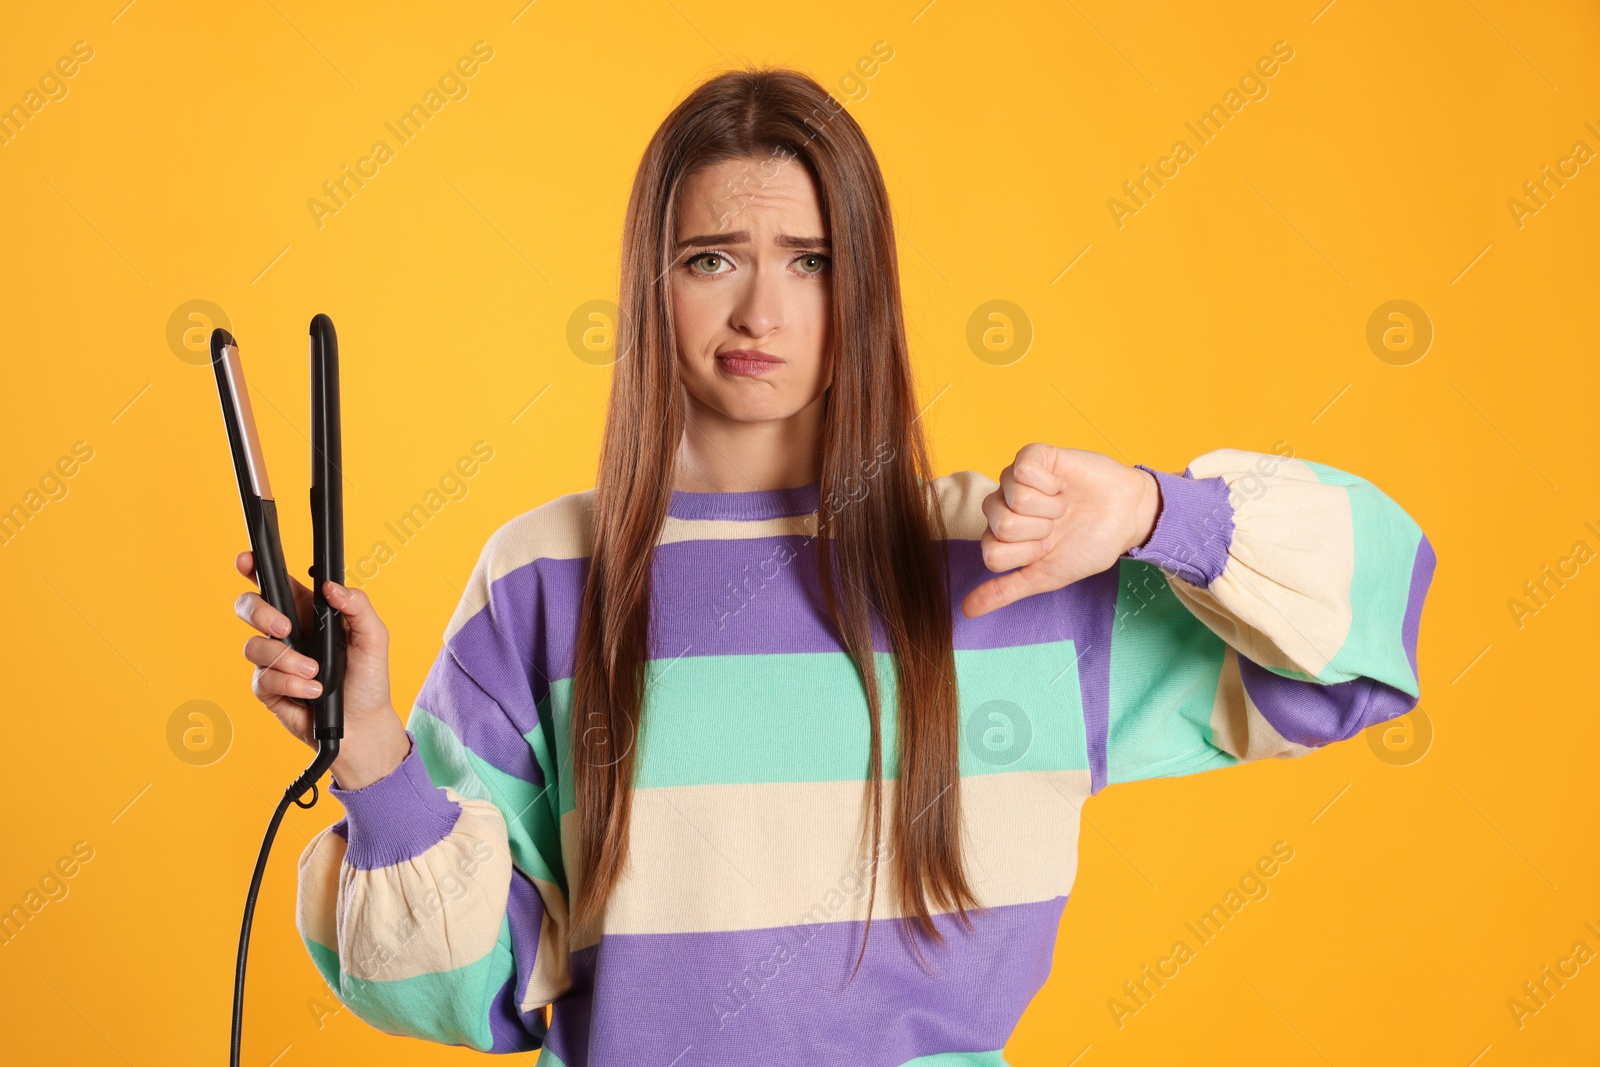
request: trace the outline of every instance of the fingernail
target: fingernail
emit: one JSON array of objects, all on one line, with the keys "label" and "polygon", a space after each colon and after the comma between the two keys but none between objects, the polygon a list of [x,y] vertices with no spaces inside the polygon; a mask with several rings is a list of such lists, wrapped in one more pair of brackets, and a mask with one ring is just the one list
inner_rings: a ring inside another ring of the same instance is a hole
[{"label": "fingernail", "polygon": [[289,622],[285,619],[279,619],[274,622],[272,626],[272,632],[278,636],[286,636],[290,630]]},{"label": "fingernail", "polygon": [[306,683],[306,687],[309,694],[314,697],[320,695],[322,688],[320,684],[314,681]]},{"label": "fingernail", "polygon": [[298,668],[303,675],[311,676],[316,673],[317,667],[315,663],[306,661],[302,661]]}]

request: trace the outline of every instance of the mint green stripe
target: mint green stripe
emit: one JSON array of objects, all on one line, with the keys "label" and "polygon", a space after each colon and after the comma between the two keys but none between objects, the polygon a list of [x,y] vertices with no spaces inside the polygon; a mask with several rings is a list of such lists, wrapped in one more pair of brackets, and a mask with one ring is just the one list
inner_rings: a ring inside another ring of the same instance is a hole
[{"label": "mint green stripe", "polygon": [[903,1063],[900,1067],[1010,1067],[1002,1055],[1003,1049],[987,1052],[964,1052],[939,1054],[917,1058]]},{"label": "mint green stripe", "polygon": [[964,776],[1026,771],[1083,770],[1089,769],[1076,644],[1069,640],[996,649],[956,650],[961,736],[960,773]]},{"label": "mint green stripe", "polygon": [[492,765],[466,747],[450,727],[420,704],[414,705],[406,727],[414,734],[418,751],[431,780],[437,785],[447,785],[465,798],[493,802],[505,818],[513,861],[518,867],[535,877],[566,887],[559,836],[552,808],[554,791],[529,783]]},{"label": "mint green stripe", "polygon": [[1375,678],[1415,696],[1419,695],[1418,683],[1400,639],[1416,556],[1422,535],[1419,525],[1397,504],[1369,481],[1320,463],[1305,461],[1322,483],[1345,487],[1350,502],[1355,566],[1348,595],[1354,621],[1346,640],[1316,680],[1324,685],[1364,676]]},{"label": "mint green stripe", "polygon": [[1107,759],[1107,784],[1191,773],[1237,763],[1237,759],[1214,745],[1210,724],[1227,645],[1179,601],[1157,566],[1146,561],[1123,559],[1119,561],[1119,590],[1110,648]]},{"label": "mint green stripe", "polygon": [[[867,773],[869,730],[865,692],[848,655],[841,653],[780,653],[722,656],[686,656],[647,664],[646,744],[640,748],[637,788],[691,785],[863,781]],[[1064,641],[987,650],[955,651],[961,724],[960,770],[962,775],[1088,768],[1074,643]],[[891,653],[875,653],[880,689],[884,777],[896,778],[896,687]],[[553,682],[548,703],[562,765],[570,766],[569,744],[572,680]],[[574,809],[569,775],[560,784],[562,814]]]},{"label": "mint green stripe", "polygon": [[514,971],[509,920],[505,919],[495,948],[478,961],[452,970],[388,981],[364,979],[341,973],[336,950],[302,937],[317,967],[341,1001],[360,1018],[383,1031],[433,1042],[465,1045],[478,1051],[487,1051],[493,1044],[488,1012],[491,1004]]},{"label": "mint green stripe", "polygon": [[339,976],[339,963],[336,950],[302,935],[301,939],[323,979],[330,989],[336,991],[340,989]]}]

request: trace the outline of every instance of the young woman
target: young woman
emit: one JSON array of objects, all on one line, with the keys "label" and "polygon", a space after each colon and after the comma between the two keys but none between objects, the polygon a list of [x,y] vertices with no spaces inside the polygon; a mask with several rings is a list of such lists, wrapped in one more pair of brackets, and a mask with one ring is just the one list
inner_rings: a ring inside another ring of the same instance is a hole
[{"label": "young woman", "polygon": [[[363,592],[326,587],[348,624],[347,731],[330,790],[346,809],[301,855],[297,927],[337,998],[377,1029],[496,1053],[539,1048],[550,1065],[1000,1065],[1006,1039],[1044,978],[1075,871],[1080,804],[1107,785],[1305,753],[1406,712],[1419,702],[1416,632],[1435,557],[1415,521],[1370,482],[1314,462],[1225,448],[1199,455],[1180,476],[1073,448],[1027,442],[995,481],[972,471],[932,477],[913,392],[886,187],[861,129],[814,81],[791,71],[726,73],[701,86],[660,125],[638,169],[624,229],[618,350],[596,485],[514,517],[489,538],[405,726],[390,703],[386,630]],[[286,621],[252,592],[235,609],[261,633],[246,644],[258,697],[303,740],[315,666],[274,639]]]}]

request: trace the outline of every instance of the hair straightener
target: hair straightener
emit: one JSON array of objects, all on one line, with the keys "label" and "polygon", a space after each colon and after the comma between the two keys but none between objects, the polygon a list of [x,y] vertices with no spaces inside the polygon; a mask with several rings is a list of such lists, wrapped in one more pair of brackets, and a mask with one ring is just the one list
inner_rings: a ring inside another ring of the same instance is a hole
[{"label": "hair straightener", "polygon": [[[216,328],[211,335],[211,356],[255,566],[255,575],[262,597],[290,620],[289,646],[318,662],[322,693],[310,703],[318,752],[312,763],[286,791],[269,823],[248,891],[237,956],[232,1025],[230,1066],[239,1067],[246,958],[254,906],[275,834],[291,800],[303,809],[315,806],[317,782],[336,760],[344,730],[342,691],[347,637],[341,615],[325,600],[323,581],[344,582],[342,470],[337,344],[333,324],[325,314],[317,314],[310,322],[311,478],[310,494],[315,559],[311,568],[314,628],[308,634],[302,626],[280,541],[277,512],[235,339],[227,330]],[[302,804],[299,797],[311,789],[311,801]]]}]

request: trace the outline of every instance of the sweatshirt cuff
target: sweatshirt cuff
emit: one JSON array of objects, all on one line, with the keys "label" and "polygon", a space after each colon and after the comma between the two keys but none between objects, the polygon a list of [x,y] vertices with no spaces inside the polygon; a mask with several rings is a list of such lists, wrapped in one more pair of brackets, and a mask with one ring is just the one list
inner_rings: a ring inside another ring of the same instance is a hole
[{"label": "sweatshirt cuff", "polygon": [[1161,495],[1161,505],[1152,534],[1144,545],[1130,550],[1121,557],[1145,561],[1158,566],[1166,575],[1203,588],[1210,585],[1223,571],[1227,562],[1234,531],[1234,509],[1230,500],[1230,488],[1221,476],[1197,479],[1187,469],[1182,477],[1137,463],[1136,467],[1155,476]]},{"label": "sweatshirt cuff", "polygon": [[410,748],[402,763],[387,776],[358,789],[342,789],[330,775],[329,791],[345,808],[346,865],[356,869],[375,869],[412,859],[444,839],[454,829],[462,808],[431,781],[416,746],[413,734],[406,730]]}]

